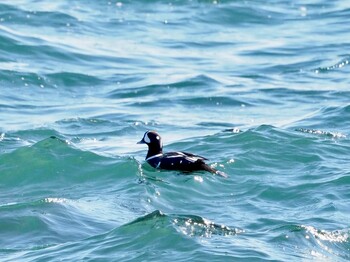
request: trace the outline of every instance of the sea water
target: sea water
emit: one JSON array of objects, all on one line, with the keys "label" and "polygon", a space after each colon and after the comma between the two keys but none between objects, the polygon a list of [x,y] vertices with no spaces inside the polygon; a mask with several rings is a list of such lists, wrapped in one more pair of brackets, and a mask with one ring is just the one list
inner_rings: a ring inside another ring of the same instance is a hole
[{"label": "sea water", "polygon": [[[0,261],[348,261],[350,257],[350,77],[350,2],[318,0],[296,1],[277,0],[271,1],[208,1],[204,0],[136,1],[69,1],[1,0],[0,5]],[[210,165],[228,174],[227,179],[202,172],[187,174],[174,171],[155,170],[144,162],[147,151],[146,145],[136,145],[146,130],[157,130],[163,138],[165,151],[186,151],[207,157]]]}]

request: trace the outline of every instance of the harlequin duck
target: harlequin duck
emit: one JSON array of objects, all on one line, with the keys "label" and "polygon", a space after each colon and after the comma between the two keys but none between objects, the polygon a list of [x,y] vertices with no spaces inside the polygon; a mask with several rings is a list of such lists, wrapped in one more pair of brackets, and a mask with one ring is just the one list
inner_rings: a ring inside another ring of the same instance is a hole
[{"label": "harlequin duck", "polygon": [[204,157],[184,152],[173,152],[163,153],[163,147],[162,140],[160,136],[157,132],[153,131],[147,131],[144,135],[141,141],[136,144],[148,144],[148,152],[146,157],[146,161],[153,167],[158,169],[173,170],[177,170],[185,172],[198,171],[203,170],[224,177],[228,177],[225,173],[217,170],[211,167],[204,162],[204,160],[209,160]]}]

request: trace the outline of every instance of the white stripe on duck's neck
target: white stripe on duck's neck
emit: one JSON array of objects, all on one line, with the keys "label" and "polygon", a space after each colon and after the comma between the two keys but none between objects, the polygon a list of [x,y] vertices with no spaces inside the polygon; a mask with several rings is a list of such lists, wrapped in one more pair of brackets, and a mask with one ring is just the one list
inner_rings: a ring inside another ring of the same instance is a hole
[{"label": "white stripe on duck's neck", "polygon": [[159,154],[158,154],[151,156],[147,158],[146,157],[146,161],[150,160],[157,157],[160,157],[164,154],[161,153]]}]

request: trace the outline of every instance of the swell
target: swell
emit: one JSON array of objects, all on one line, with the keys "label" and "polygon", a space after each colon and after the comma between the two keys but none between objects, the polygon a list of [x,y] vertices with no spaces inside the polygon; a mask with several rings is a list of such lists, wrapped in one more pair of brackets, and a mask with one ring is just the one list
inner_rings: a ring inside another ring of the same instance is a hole
[{"label": "swell", "polygon": [[104,230],[108,229],[108,224],[104,222],[97,216],[83,209],[83,205],[77,201],[64,198],[47,197],[39,200],[26,199],[25,202],[13,203],[9,203],[0,205],[1,216],[0,219],[1,251],[29,249],[35,249],[47,247],[54,245],[63,243],[67,241],[73,241],[85,238],[92,234],[98,233]]},{"label": "swell", "polygon": [[[350,113],[350,105],[345,104],[340,106],[326,106],[317,111],[311,115],[300,120],[296,122],[291,125],[297,128],[305,128],[308,130],[323,130],[323,132],[332,132],[335,137],[336,133],[340,134],[340,137],[345,137],[350,133],[350,129],[348,127],[350,123],[349,117]],[[337,96],[343,96],[347,97],[349,93],[345,92],[345,93],[340,92]]]},{"label": "swell", "polygon": [[[9,258],[15,257],[17,252],[21,252],[22,258],[30,260],[36,258],[47,259],[53,259],[60,253],[60,259],[71,259],[74,253],[76,257],[82,256],[81,252],[89,252],[89,257],[98,257],[102,259],[107,259],[116,254],[127,260],[164,257],[176,250],[176,256],[182,260],[204,254],[203,248],[209,242],[214,242],[218,238],[222,241],[228,241],[231,237],[236,240],[230,244],[236,247],[225,251],[225,258],[247,258],[235,253],[242,248],[239,243],[242,241],[248,244],[245,235],[265,235],[269,242],[284,250],[283,254],[276,255],[282,259],[288,258],[290,254],[295,254],[297,248],[297,256],[307,259],[315,256],[330,259],[349,259],[349,255],[345,251],[349,246],[349,229],[333,230],[318,229],[308,225],[290,224],[276,220],[269,230],[268,236],[265,231],[245,232],[239,229],[231,229],[223,225],[218,225],[201,217],[192,215],[164,214],[158,210],[156,210],[110,231],[77,241],[72,241],[58,245],[38,246],[34,249],[2,249],[1,252],[7,254]],[[206,256],[216,258],[221,256],[220,247]],[[261,259],[269,260],[267,254],[258,251],[254,253]],[[253,253],[248,254],[253,259]],[[244,247],[245,252],[250,248]],[[130,252],[137,250],[140,252]],[[219,242],[215,243],[220,246]]]},{"label": "swell", "polygon": [[136,87],[126,88],[117,88],[110,92],[108,95],[109,98],[126,98],[145,97],[150,96],[155,98],[153,99],[159,99],[159,96],[168,95],[180,95],[181,93],[185,93],[193,91],[207,91],[220,85],[220,82],[209,76],[205,75],[199,75],[187,78],[179,81],[161,84],[148,84]]},{"label": "swell", "polygon": [[[53,36],[49,37],[45,37],[45,35],[37,34],[30,35],[26,32],[16,31],[8,27],[0,25],[2,31],[0,37],[1,42],[0,45],[2,47],[0,52],[5,61],[2,63],[10,70],[15,69],[29,73],[53,74],[60,73],[64,67],[64,72],[76,73],[78,67],[80,72],[85,72],[86,75],[94,75],[98,71],[102,76],[106,70],[110,70],[118,68],[124,71],[138,64],[147,64],[146,60],[138,57],[126,56],[120,53],[114,54],[110,49],[108,53],[102,49],[94,46],[77,44],[74,37],[67,35],[63,35],[59,32],[53,32]],[[60,37],[55,35],[61,35]]]},{"label": "swell", "polygon": [[330,230],[321,229],[310,225],[304,225],[288,224],[274,230],[275,237],[270,241],[284,247],[282,248],[287,252],[294,252],[291,250],[298,250],[299,256],[307,259],[311,257],[318,259],[334,260],[341,261],[346,261],[350,258],[349,253],[345,251],[349,248],[350,240],[349,236],[350,232],[349,228]]},{"label": "swell", "polygon": [[[245,101],[234,98],[233,95],[225,95],[221,92],[213,92],[223,84],[219,81],[206,75],[199,75],[194,77],[190,77],[183,80],[171,83],[148,85],[140,87],[119,88],[115,89],[108,94],[108,98],[116,99],[117,98],[133,108],[164,107],[168,107],[172,105],[175,107],[192,108],[198,107],[202,109],[213,107],[219,107],[242,106],[243,104],[249,106],[250,104]],[[208,96],[208,92],[213,95]],[[196,92],[196,96],[192,95]]]},{"label": "swell", "polygon": [[19,94],[10,93],[11,99],[15,101],[23,97],[29,99],[28,95],[32,93],[47,93],[47,95],[53,95],[58,96],[54,92],[59,89],[62,93],[62,95],[72,96],[73,93],[83,95],[85,90],[80,89],[83,87],[92,87],[102,85],[105,83],[102,79],[93,75],[69,72],[62,72],[43,74],[19,71],[18,68],[12,68],[12,70],[0,70],[1,83],[6,87],[13,87],[17,89],[21,89],[25,88],[26,90],[19,97]]},{"label": "swell", "polygon": [[[67,14],[62,12],[57,11],[59,10],[53,11],[46,11],[30,10],[26,10],[23,5],[20,9],[18,6],[14,5],[5,4],[1,3],[0,5],[0,9],[2,14],[4,18],[3,21],[6,21],[6,18],[16,21],[20,21],[22,24],[25,20],[28,24],[29,23],[36,20],[36,18],[41,19],[39,23],[34,25],[38,25],[45,26],[45,22],[43,24],[44,18],[49,18],[50,22],[56,22],[68,20],[74,20],[73,16]],[[58,26],[62,25],[66,25],[64,24],[57,24]]]},{"label": "swell", "polygon": [[[88,238],[82,238],[77,241],[71,241],[58,245],[38,246],[32,250],[28,249],[1,249],[2,253],[8,253],[8,257],[15,256],[16,252],[21,252],[23,259],[36,259],[34,258],[48,259],[53,258],[59,254],[61,258],[69,259],[74,254],[79,255],[79,251],[89,251],[89,257],[109,258],[117,253],[122,257],[128,257],[129,260],[151,257],[158,258],[170,252],[180,252],[184,255],[176,254],[181,258],[188,258],[189,254],[194,254],[200,251],[200,239],[202,238],[233,237],[243,232],[241,229],[231,229],[226,226],[216,224],[199,216],[188,215],[164,214],[158,210],[140,217],[131,222],[120,226],[106,233],[96,234]],[[140,252],[131,252],[137,249]]]},{"label": "swell", "polygon": [[88,151],[83,151],[74,146],[71,142],[59,139],[54,137],[44,139],[29,146],[21,147],[9,153],[1,154],[0,157],[1,169],[0,182],[3,186],[7,194],[6,199],[11,199],[14,195],[13,189],[20,186],[25,194],[40,194],[42,191],[51,193],[64,191],[68,189],[78,188],[83,186],[92,190],[97,190],[97,188],[108,188],[110,184],[119,181],[122,185],[122,181],[129,178],[131,174],[138,172],[138,165],[135,160],[128,158],[114,158],[102,156]]}]

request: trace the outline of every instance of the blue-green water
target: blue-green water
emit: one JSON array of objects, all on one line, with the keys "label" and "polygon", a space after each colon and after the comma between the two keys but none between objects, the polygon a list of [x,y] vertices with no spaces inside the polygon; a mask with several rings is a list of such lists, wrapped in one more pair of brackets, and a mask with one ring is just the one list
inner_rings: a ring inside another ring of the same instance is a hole
[{"label": "blue-green water", "polygon": [[[68,1],[2,0],[0,7],[0,261],[330,261],[348,261],[350,257],[350,63],[350,2],[318,0],[296,1],[189,1]],[[200,172],[188,175],[175,172],[155,170],[144,163],[147,148],[136,144],[148,129],[155,129],[162,135],[166,151],[181,150],[206,156],[212,166],[229,174],[227,179]]]}]

